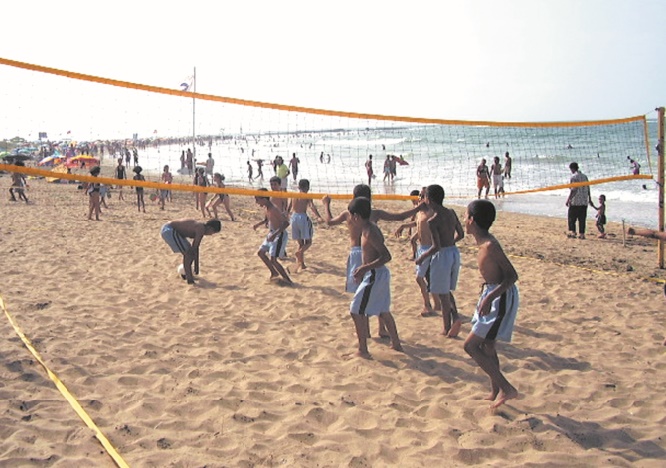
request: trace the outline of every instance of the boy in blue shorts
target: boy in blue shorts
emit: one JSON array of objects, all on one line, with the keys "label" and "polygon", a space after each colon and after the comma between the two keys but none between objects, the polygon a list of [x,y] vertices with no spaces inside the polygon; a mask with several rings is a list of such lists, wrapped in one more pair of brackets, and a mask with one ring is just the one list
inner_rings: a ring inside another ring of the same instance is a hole
[{"label": "boy in blue shorts", "polygon": [[464,349],[491,379],[491,393],[486,399],[494,402],[490,408],[497,408],[509,400],[518,397],[518,393],[501,372],[498,356],[495,347],[496,340],[511,341],[513,329],[519,302],[519,294],[515,283],[518,279],[518,275],[496,238],[488,231],[495,219],[496,213],[494,205],[486,200],[476,200],[468,206],[465,224],[467,233],[473,236],[479,248],[477,259],[479,269],[484,281],[483,290],[472,321],[472,329],[465,342]]},{"label": "boy in blue shorts", "polygon": [[[189,284],[194,284],[194,279],[192,267],[194,261],[194,273],[199,274],[199,246],[204,236],[220,232],[221,228],[221,224],[219,220],[211,220],[205,223],[206,224],[190,219],[184,219],[182,220],[172,221],[162,226],[161,232],[161,236],[164,240],[171,248],[174,253],[181,253],[183,256],[183,266],[185,270],[185,278]],[[188,238],[194,239],[190,245]]]},{"label": "boy in blue shorts", "polygon": [[348,206],[348,210],[350,214],[349,224],[360,231],[362,264],[353,270],[354,279],[359,283],[350,306],[350,310],[354,322],[359,344],[358,356],[366,358],[370,357],[367,347],[368,329],[368,322],[367,317],[374,315],[379,316],[386,327],[394,350],[402,351],[396,325],[390,310],[390,272],[385,265],[391,260],[391,256],[385,245],[383,236],[377,225],[370,221],[372,209],[370,199],[359,197],[352,200]]},{"label": "boy in blue shorts", "polygon": [[458,248],[455,244],[464,237],[463,228],[454,211],[443,206],[443,202],[445,194],[442,186],[434,184],[426,188],[425,200],[428,207],[435,213],[427,222],[431,232],[432,242],[430,248],[421,253],[415,262],[417,266],[427,261],[430,256],[430,293],[439,295],[444,325],[443,335],[454,338],[459,334],[462,323],[458,315],[452,292],[456,289],[460,265],[460,254]]},{"label": "boy in blue shorts", "polygon": [[[312,199],[300,198],[294,198],[289,203],[288,211],[292,212],[290,221],[292,230],[292,239],[298,242],[299,247],[295,254],[297,261],[296,271],[303,270],[307,268],[304,261],[304,254],[312,246],[313,230],[313,226],[312,221],[307,214],[307,208],[311,209],[321,222],[322,219],[314,204]],[[311,187],[308,179],[301,179],[298,184],[299,192],[303,193],[307,193]]]},{"label": "boy in blue shorts", "polygon": [[[261,246],[257,254],[268,268],[271,274],[270,280],[275,280],[281,277],[288,285],[293,285],[292,281],[284,268],[280,263],[278,259],[284,255],[286,246],[288,239],[288,234],[286,230],[289,226],[289,222],[285,214],[277,207],[273,204],[268,196],[255,196],[255,200],[257,204],[265,209],[269,232]],[[255,229],[264,222],[254,226]],[[263,188],[258,190],[269,192]]]}]

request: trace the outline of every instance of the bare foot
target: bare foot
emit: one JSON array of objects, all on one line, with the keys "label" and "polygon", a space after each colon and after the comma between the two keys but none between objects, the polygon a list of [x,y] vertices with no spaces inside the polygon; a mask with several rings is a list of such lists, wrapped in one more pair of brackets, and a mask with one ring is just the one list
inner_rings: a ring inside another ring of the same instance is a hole
[{"label": "bare foot", "polygon": [[372,358],[369,352],[367,351],[360,351],[360,350],[355,353],[355,356],[365,359],[370,359]]},{"label": "bare foot", "polygon": [[437,315],[435,311],[431,308],[425,308],[421,311],[420,315],[423,317],[428,317],[435,316]]},{"label": "bare foot", "polygon": [[489,401],[494,401],[499,393],[499,389],[493,388],[490,394],[483,399]]},{"label": "bare foot", "polygon": [[452,326],[447,335],[449,338],[453,338],[457,337],[460,332],[461,327],[462,323],[460,319],[457,319],[452,325]]},{"label": "bare foot", "polygon": [[517,398],[519,394],[515,388],[511,387],[510,391],[506,393],[504,391],[500,391],[496,402],[490,406],[491,409],[495,409],[499,407],[504,404],[508,400]]},{"label": "bare foot", "polygon": [[271,274],[270,278],[269,279],[270,282],[274,282],[279,280],[280,278],[281,277],[277,274]]},{"label": "bare foot", "polygon": [[400,343],[397,343],[392,345],[392,349],[393,349],[400,352],[404,352],[404,351]]}]

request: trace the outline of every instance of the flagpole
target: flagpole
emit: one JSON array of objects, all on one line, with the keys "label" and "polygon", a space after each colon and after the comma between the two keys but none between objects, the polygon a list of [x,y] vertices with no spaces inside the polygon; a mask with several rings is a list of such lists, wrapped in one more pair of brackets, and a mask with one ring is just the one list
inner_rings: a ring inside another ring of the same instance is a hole
[{"label": "flagpole", "polygon": [[[195,114],[195,98],[193,97],[192,105],[193,119],[193,137],[192,144],[193,148],[194,168],[196,171],[196,157],[197,153],[196,146],[196,134],[195,127],[196,129]],[[193,92],[196,93],[196,67],[194,67],[193,78]]]}]

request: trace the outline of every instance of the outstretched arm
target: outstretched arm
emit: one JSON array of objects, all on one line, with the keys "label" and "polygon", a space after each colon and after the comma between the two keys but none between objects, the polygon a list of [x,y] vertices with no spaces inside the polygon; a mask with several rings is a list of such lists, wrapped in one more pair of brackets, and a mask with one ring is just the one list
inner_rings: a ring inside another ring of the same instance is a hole
[{"label": "outstretched arm", "polygon": [[348,211],[346,210],[335,218],[332,217],[330,209],[330,202],[331,200],[329,196],[325,196],[321,199],[324,206],[325,221],[328,226],[333,226],[341,224],[347,220]]}]

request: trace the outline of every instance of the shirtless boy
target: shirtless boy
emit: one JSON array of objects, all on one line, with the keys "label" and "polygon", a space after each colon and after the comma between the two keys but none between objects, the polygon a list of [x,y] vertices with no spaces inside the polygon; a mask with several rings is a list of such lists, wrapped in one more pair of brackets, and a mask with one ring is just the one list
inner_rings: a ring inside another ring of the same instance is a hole
[{"label": "shirtless boy", "polygon": [[515,284],[518,279],[518,275],[496,238],[488,231],[495,219],[496,211],[492,203],[485,200],[475,200],[468,206],[465,224],[467,233],[473,236],[479,248],[477,259],[479,270],[485,284],[472,321],[472,330],[465,341],[464,349],[491,379],[491,393],[486,399],[494,402],[490,408],[497,408],[507,401],[518,396],[517,390],[510,384],[501,371],[495,345],[497,339],[510,342],[519,303],[519,293]]},{"label": "shirtless boy", "polygon": [[[347,263],[347,273],[345,291],[355,293],[359,285],[352,272],[362,263],[361,246],[361,232],[359,228],[351,223],[351,213],[347,209],[333,219],[330,208],[330,197],[326,196],[322,200],[324,207],[325,221],[328,226],[334,226],[346,222],[349,230],[351,248]],[[379,220],[392,221],[402,221],[412,216],[421,210],[426,208],[422,203],[409,210],[399,213],[390,213],[383,210],[372,209],[370,217],[370,221],[376,224]],[[371,190],[368,185],[360,184],[353,188],[353,198],[364,197],[371,200]],[[379,335],[383,337],[387,337],[387,334],[380,317]]]},{"label": "shirtless boy", "polygon": [[465,236],[462,226],[454,211],[443,206],[444,190],[440,185],[431,185],[426,188],[425,200],[427,205],[435,214],[427,220],[432,238],[432,245],[416,259],[416,265],[421,265],[430,257],[430,292],[439,295],[441,304],[444,327],[443,334],[451,338],[458,337],[462,323],[458,315],[452,293],[456,289],[460,265],[460,254],[458,248],[455,244]]},{"label": "shirtless boy", "polygon": [[[190,219],[181,219],[183,220],[172,221],[162,226],[161,231],[161,235],[164,240],[171,248],[174,253],[181,253],[183,256],[183,264],[185,271],[185,278],[189,284],[194,284],[194,278],[192,266],[194,261],[194,273],[199,274],[199,247],[204,236],[220,232],[221,228],[221,224],[219,220],[213,220],[203,223]],[[190,245],[188,238],[194,240]]]},{"label": "shirtless boy", "polygon": [[[432,246],[432,234],[429,227],[428,220],[435,215],[434,211],[426,205],[426,209],[417,213],[414,221],[401,225],[395,233],[398,237],[405,228],[416,228],[415,238],[418,244],[413,260],[418,258]],[[422,263],[416,266],[416,281],[419,287],[423,300],[423,308],[420,316],[427,317],[436,315],[435,310],[441,310],[441,302],[438,294],[432,294],[432,298],[435,305],[434,310],[431,304],[429,291],[430,275],[430,267],[432,256],[425,259]]]},{"label": "shirtless boy", "polygon": [[[280,197],[271,197],[270,200],[280,211],[286,214],[288,213],[288,198]],[[282,182],[280,177],[274,176],[269,180],[270,183],[271,191],[277,192],[286,191],[282,186]]]},{"label": "shirtless boy", "polygon": [[[304,253],[312,246],[313,230],[313,226],[312,221],[307,214],[307,209],[310,208],[315,214],[320,221],[322,219],[314,204],[312,199],[300,198],[291,199],[290,205],[291,217],[292,239],[298,241],[299,247],[295,254],[297,261],[297,267],[296,271],[307,268],[304,262]],[[300,193],[308,193],[310,186],[310,182],[306,179],[301,179],[298,185]]]},{"label": "shirtless boy", "polygon": [[[260,247],[257,254],[268,268],[271,274],[270,279],[273,280],[281,278],[288,284],[292,285],[293,283],[283,266],[280,263],[278,259],[284,255],[285,250],[288,239],[288,234],[286,230],[289,226],[289,222],[285,214],[277,207],[273,204],[268,196],[255,196],[255,200],[257,204],[265,209],[269,232],[265,240]],[[265,188],[258,190],[268,192]],[[257,225],[253,226],[256,230]]]},{"label": "shirtless boy", "polygon": [[390,312],[390,272],[385,265],[391,260],[391,256],[385,245],[383,236],[377,225],[370,221],[372,209],[370,199],[359,197],[352,200],[348,206],[350,217],[349,223],[360,235],[362,262],[352,273],[355,280],[360,283],[349,308],[353,318],[358,339],[359,346],[357,355],[366,358],[370,357],[367,346],[367,339],[369,334],[367,317],[371,315],[379,315],[388,330],[393,350],[402,351],[396,325],[393,317]]}]

